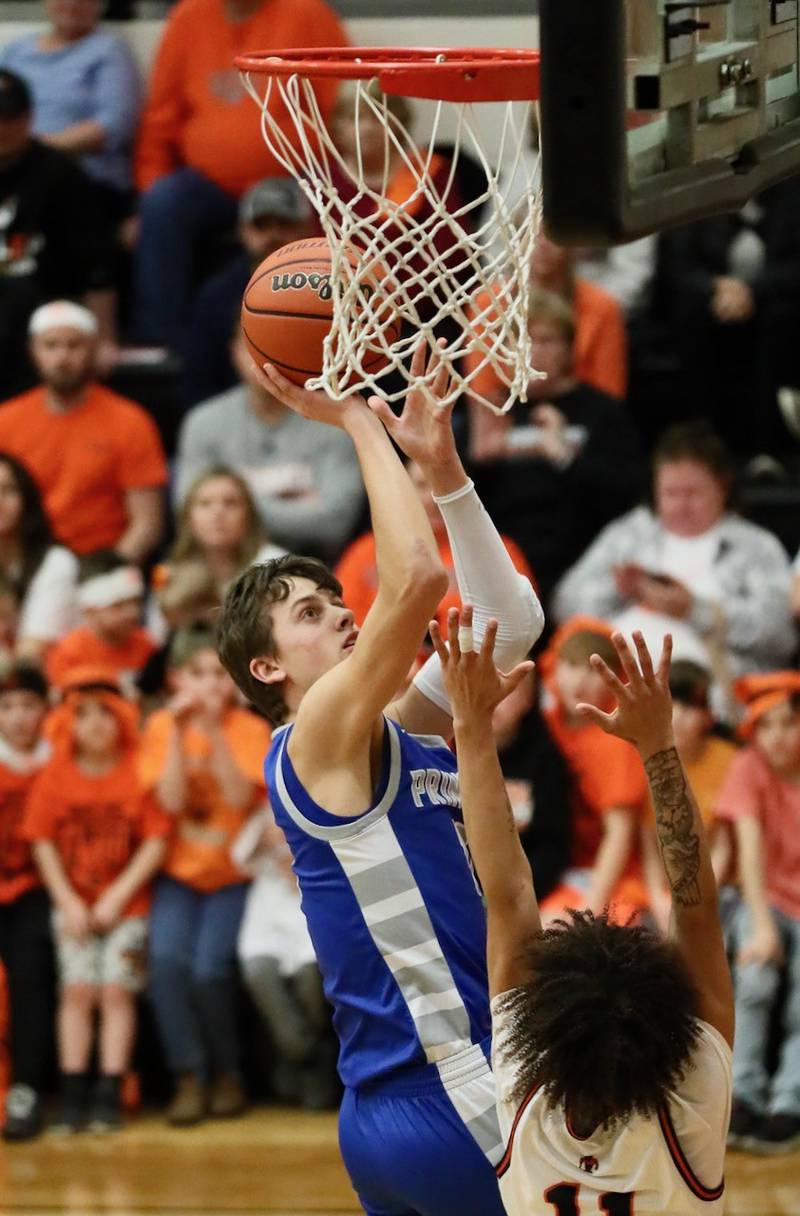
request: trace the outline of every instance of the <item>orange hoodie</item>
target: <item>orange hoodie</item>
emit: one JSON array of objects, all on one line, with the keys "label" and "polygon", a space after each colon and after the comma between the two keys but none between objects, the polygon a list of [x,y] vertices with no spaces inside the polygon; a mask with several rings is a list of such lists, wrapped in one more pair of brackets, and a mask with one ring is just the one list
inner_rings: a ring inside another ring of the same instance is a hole
[{"label": "orange hoodie", "polygon": [[[257,107],[245,92],[233,62],[237,55],[253,51],[346,45],[347,40],[341,22],[324,0],[265,0],[248,19],[234,22],[225,15],[224,0],[180,0],[167,21],[154,66],[137,147],[136,174],[138,188],[143,191],[159,178],[184,165],[198,170],[226,191],[237,196],[264,176],[285,176],[285,171],[274,159],[263,141]],[[328,115],[336,96],[336,81],[322,82],[316,92],[324,115]],[[288,114],[285,129],[290,130]]]}]

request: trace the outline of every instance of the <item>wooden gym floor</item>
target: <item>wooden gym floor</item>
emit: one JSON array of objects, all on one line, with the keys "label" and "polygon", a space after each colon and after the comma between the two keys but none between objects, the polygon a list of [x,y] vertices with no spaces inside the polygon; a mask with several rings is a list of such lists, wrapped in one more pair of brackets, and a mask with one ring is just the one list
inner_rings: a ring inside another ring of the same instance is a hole
[{"label": "wooden gym floor", "polygon": [[[65,1141],[47,1135],[32,1144],[0,1147],[0,1216],[232,1216],[357,1216],[359,1210],[339,1159],[334,1116],[309,1114],[272,1108],[255,1111],[243,1120],[227,1123],[210,1123],[181,1133],[168,1128],[156,1117],[139,1118],[118,1136],[100,1137],[84,1135]],[[800,1153],[772,1160],[731,1153],[727,1165],[727,1216],[800,1216]]]}]

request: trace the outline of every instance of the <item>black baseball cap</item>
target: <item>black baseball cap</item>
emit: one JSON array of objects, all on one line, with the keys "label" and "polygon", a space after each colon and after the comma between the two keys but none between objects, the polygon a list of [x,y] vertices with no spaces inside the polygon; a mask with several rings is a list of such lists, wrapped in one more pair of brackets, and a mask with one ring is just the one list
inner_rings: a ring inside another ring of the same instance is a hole
[{"label": "black baseball cap", "polygon": [[0,119],[16,119],[30,113],[33,107],[32,96],[28,85],[24,79],[15,73],[5,69],[0,69]]}]

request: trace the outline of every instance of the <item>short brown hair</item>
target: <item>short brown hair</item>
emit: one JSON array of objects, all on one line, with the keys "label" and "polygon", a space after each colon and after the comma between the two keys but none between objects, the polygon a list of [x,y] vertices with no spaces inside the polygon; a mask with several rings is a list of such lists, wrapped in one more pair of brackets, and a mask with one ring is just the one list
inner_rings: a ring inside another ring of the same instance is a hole
[{"label": "short brown hair", "polygon": [[653,454],[653,466],[655,470],[664,465],[685,461],[702,466],[724,487],[730,497],[735,483],[735,465],[730,452],[722,438],[705,419],[698,419],[674,425],[667,429],[657,442]]},{"label": "short brown hair", "polygon": [[269,606],[286,599],[291,593],[293,579],[308,578],[320,589],[341,597],[342,586],[324,563],[312,557],[289,554],[251,567],[240,575],[227,592],[219,617],[217,632],[217,645],[220,659],[240,690],[268,719],[273,726],[281,725],[288,709],[280,685],[268,685],[256,679],[250,671],[250,660],[260,655],[274,656],[276,651]]}]

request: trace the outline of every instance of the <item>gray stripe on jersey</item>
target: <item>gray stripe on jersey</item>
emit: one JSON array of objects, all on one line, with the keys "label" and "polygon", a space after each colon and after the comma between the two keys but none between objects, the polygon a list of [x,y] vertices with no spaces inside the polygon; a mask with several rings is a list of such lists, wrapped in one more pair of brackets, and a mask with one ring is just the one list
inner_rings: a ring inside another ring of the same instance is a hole
[{"label": "gray stripe on jersey", "polygon": [[429,962],[394,970],[395,978],[405,993],[412,993],[416,996],[437,994],[448,990],[452,983],[452,978],[449,968],[443,959],[438,958]]},{"label": "gray stripe on jersey", "polygon": [[[373,941],[390,968],[413,1021],[422,1046],[429,1061],[438,1060],[445,1044],[456,1051],[471,1044],[471,1029],[467,1012],[438,939],[420,891],[388,817],[372,824],[368,832],[355,839],[333,839],[329,843],[349,881]],[[410,964],[397,966],[399,952],[424,945],[423,958]],[[392,900],[401,905],[396,914],[384,915],[392,910]],[[375,865],[369,866],[367,852],[375,856]],[[431,977],[436,974],[436,986],[431,989]]]},{"label": "gray stripe on jersey", "polygon": [[497,1113],[495,1079],[485,1059],[481,1071],[463,1082],[454,1084],[448,1077],[449,1070],[446,1060],[438,1066],[450,1101],[481,1149],[493,1165],[497,1164],[503,1156],[504,1146]]},{"label": "gray stripe on jersey", "polygon": [[[438,1011],[420,1015],[414,1019],[418,1034],[426,1049],[436,1047],[451,1043],[459,1045],[457,1049],[454,1045],[454,1050],[459,1049],[470,1042],[470,1025],[466,1010],[463,1005],[459,1008]],[[434,1053],[438,1059],[438,1053]]]},{"label": "gray stripe on jersey", "polygon": [[[398,951],[416,946],[435,937],[435,933],[427,911],[421,907],[419,911],[407,912],[372,926],[370,931],[374,941],[381,953],[385,957]],[[437,942],[437,957],[442,953]]]},{"label": "gray stripe on jersey", "polygon": [[356,874],[348,875],[351,885],[359,904],[362,908],[386,899],[415,889],[416,885],[405,858],[401,855]]},{"label": "gray stripe on jersey", "polygon": [[487,1111],[467,1122],[466,1125],[485,1155],[495,1164],[502,1157],[503,1149],[503,1142],[496,1108],[494,1104]]}]

